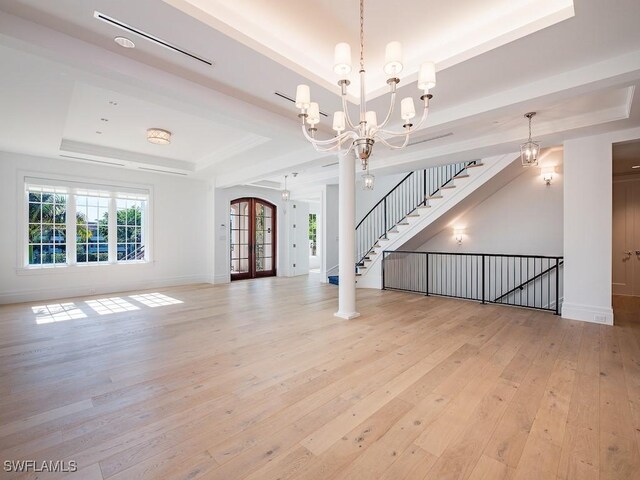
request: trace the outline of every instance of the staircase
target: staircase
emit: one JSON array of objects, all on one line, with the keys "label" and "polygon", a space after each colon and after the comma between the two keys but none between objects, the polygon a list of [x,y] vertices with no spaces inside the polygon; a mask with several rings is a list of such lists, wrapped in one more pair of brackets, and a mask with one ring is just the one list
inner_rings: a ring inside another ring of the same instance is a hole
[{"label": "staircase", "polygon": [[357,266],[359,270],[366,268],[366,264],[374,250],[380,247],[379,241],[397,232],[397,227],[401,225],[407,225],[408,218],[419,216],[419,208],[429,208],[431,202],[442,198],[441,190],[456,188],[455,179],[468,178],[468,169],[484,166],[481,162],[473,161],[462,163],[450,164],[411,172],[406,176],[366,214],[356,227],[356,250]]},{"label": "staircase", "polygon": [[479,191],[481,187],[512,164],[520,155],[516,153],[486,158],[479,161],[452,164],[411,172],[382,199],[371,210],[356,227],[356,256],[359,260],[356,265],[357,286],[367,288],[382,288],[382,250],[399,250],[408,241],[466,198]]}]

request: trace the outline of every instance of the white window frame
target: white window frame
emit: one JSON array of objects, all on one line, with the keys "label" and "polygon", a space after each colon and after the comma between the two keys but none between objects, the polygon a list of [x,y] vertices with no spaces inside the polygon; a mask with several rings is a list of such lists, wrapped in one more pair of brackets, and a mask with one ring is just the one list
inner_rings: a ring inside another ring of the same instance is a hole
[{"label": "white window frame", "polygon": [[[18,248],[17,255],[17,273],[41,273],[65,270],[79,270],[129,265],[143,265],[153,263],[153,210],[153,189],[152,185],[121,183],[112,183],[106,184],[94,179],[76,178],[51,174],[44,175],[33,172],[18,172],[18,204],[21,205],[17,231],[21,232],[20,241],[16,242]],[[66,240],[67,260],[64,264],[50,264],[30,265],[28,256],[29,234],[29,196],[28,185],[63,188],[67,190]],[[76,196],[89,191],[96,191],[108,194],[109,200],[109,258],[107,262],[77,262],[76,237]],[[132,195],[145,199],[142,215],[142,237],[145,248],[145,259],[139,260],[117,261],[117,198]]]}]

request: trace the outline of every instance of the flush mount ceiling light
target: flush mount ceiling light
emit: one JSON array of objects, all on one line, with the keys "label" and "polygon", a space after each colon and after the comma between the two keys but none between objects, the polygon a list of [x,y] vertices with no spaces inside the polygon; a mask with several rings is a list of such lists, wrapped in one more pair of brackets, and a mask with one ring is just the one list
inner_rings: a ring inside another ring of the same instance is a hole
[{"label": "flush mount ceiling light", "polygon": [[151,128],[147,130],[147,140],[151,143],[161,145],[166,145],[171,143],[171,132],[167,130],[156,128]]},{"label": "flush mount ceiling light", "polygon": [[536,114],[536,112],[530,112],[524,115],[528,120],[529,124],[529,136],[527,142],[521,144],[521,157],[522,165],[526,167],[531,166],[538,166],[538,157],[540,149],[539,143],[532,140],[531,127],[532,119]]},{"label": "flush mount ceiling light", "polygon": [[135,43],[131,40],[125,37],[124,37],[119,36],[114,38],[115,42],[122,47],[130,49],[135,48]]},{"label": "flush mount ceiling light", "polygon": [[[420,128],[428,114],[429,101],[432,97],[428,90],[436,86],[435,67],[432,62],[423,63],[419,69],[418,88],[424,91],[420,98],[424,104],[421,118],[416,126],[410,122],[416,115],[413,98],[409,97],[403,98],[401,102],[401,117],[404,123],[402,131],[393,131],[385,129],[392,116],[395,104],[397,84],[401,81],[398,77],[403,68],[402,45],[396,41],[391,42],[386,45],[384,72],[389,76],[387,82],[390,89],[390,107],[382,122],[378,124],[376,111],[366,111],[364,51],[364,0],[360,0],[360,107],[359,118],[354,123],[349,116],[347,105],[347,87],[350,83],[348,77],[351,71],[351,46],[346,43],[336,44],[335,52],[334,72],[340,76],[338,84],[341,88],[342,110],[335,112],[333,119],[333,128],[337,133],[336,137],[325,140],[317,140],[315,136],[320,118],[318,104],[310,100],[310,90],[308,85],[298,85],[296,93],[296,106],[302,112],[298,115],[302,120],[302,131],[306,139],[313,145],[316,150],[321,152],[342,151],[345,155],[354,150],[361,162],[363,170],[367,169],[369,159],[375,142],[378,141],[392,149],[401,149],[407,145],[410,134]],[[387,141],[395,137],[403,138],[403,144],[393,145]],[[305,122],[309,125],[308,131]]]}]

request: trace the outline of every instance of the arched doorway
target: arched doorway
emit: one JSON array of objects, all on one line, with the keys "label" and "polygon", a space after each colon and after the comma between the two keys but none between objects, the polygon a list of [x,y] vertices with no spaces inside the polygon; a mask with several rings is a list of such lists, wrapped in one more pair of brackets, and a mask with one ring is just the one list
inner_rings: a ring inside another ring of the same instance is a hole
[{"label": "arched doorway", "polygon": [[230,263],[231,281],[235,280],[271,276],[276,276],[276,206],[269,202],[256,198],[239,198],[230,203]]}]

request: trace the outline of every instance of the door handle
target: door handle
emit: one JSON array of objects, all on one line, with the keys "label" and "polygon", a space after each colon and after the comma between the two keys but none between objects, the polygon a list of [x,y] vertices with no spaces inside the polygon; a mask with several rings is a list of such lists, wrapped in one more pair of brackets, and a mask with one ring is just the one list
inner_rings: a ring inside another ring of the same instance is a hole
[{"label": "door handle", "polygon": [[636,255],[640,255],[640,250],[636,250],[635,253]]},{"label": "door handle", "polygon": [[[624,252],[627,256],[631,256],[633,254],[632,251],[628,251]],[[637,252],[639,252],[638,250]]]}]

